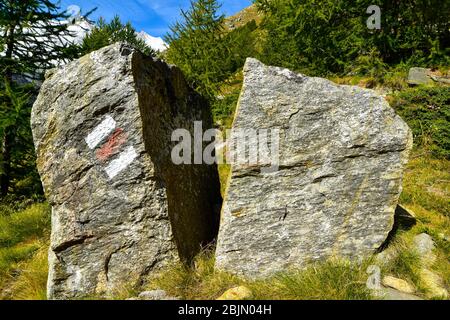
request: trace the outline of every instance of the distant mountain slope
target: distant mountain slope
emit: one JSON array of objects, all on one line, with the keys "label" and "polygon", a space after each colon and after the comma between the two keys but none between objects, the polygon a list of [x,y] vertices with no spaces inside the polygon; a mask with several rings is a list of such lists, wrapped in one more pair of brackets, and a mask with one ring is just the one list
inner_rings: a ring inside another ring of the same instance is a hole
[{"label": "distant mountain slope", "polygon": [[253,20],[255,20],[258,25],[261,23],[263,16],[262,12],[258,12],[256,5],[252,4],[252,5],[244,9],[232,16],[226,18],[225,24],[228,29],[233,30],[240,27],[241,27],[245,25],[249,22]]}]

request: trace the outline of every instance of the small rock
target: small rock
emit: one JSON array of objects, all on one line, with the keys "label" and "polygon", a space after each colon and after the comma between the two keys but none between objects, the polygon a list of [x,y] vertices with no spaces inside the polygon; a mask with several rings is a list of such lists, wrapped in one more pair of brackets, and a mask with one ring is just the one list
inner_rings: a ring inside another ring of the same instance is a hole
[{"label": "small rock", "polygon": [[426,297],[429,298],[442,298],[447,299],[448,297],[448,292],[443,286],[443,281],[441,277],[435,273],[427,269],[422,269],[421,272],[421,278],[424,284],[427,289]]},{"label": "small rock", "polygon": [[180,299],[176,297],[172,297],[167,294],[166,291],[162,290],[154,290],[150,291],[146,291],[139,294],[138,298],[141,300],[178,300]]},{"label": "small rock", "polygon": [[388,248],[381,252],[375,255],[375,259],[376,263],[381,265],[385,265],[389,263],[397,257],[398,253],[394,248],[390,247],[388,247]]},{"label": "small rock", "polygon": [[431,72],[431,70],[430,69],[414,67],[409,70],[408,81],[406,81],[410,84],[415,85],[425,84],[429,84],[433,83],[433,81],[430,76]]},{"label": "small rock", "polygon": [[423,300],[423,299],[415,295],[399,291],[392,288],[384,288],[381,290],[376,295],[380,297],[384,300]]},{"label": "small rock", "polygon": [[221,296],[216,300],[247,300],[253,297],[251,290],[244,286],[237,286],[239,287],[232,288],[228,290]]},{"label": "small rock", "polygon": [[442,77],[439,77],[432,75],[429,77],[436,82],[442,83],[445,84],[450,84],[450,79]]},{"label": "small rock", "polygon": [[405,293],[411,294],[415,292],[415,291],[414,287],[404,280],[402,279],[396,278],[392,276],[385,276],[382,280],[382,284],[387,287],[389,287]]}]

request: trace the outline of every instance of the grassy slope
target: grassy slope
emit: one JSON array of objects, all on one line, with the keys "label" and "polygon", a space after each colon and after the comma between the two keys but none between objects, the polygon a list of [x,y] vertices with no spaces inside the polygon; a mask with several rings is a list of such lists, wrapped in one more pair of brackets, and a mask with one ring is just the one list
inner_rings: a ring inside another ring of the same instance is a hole
[{"label": "grassy slope", "polygon": [[253,20],[259,25],[262,22],[263,16],[257,9],[255,5],[252,5],[248,7],[239,12],[232,16],[226,18],[226,22],[225,26],[229,29],[232,29],[241,27],[250,22]]},{"label": "grassy slope", "polygon": [[[239,284],[245,284],[252,290],[256,299],[365,299],[370,297],[365,285],[368,276],[366,270],[370,260],[360,265],[350,264],[344,261],[330,261],[323,264],[314,266],[302,272],[292,271],[264,281],[246,281],[229,274],[215,271],[213,267],[214,259],[207,255],[201,255],[194,268],[188,268],[178,265],[173,266],[148,282],[146,288],[161,288],[167,290],[170,294],[189,299],[215,299],[227,289]],[[442,238],[450,236],[450,204],[448,200],[450,192],[450,160],[432,158],[432,151],[436,149],[431,130],[415,140],[420,142],[413,152],[406,170],[400,202],[417,215],[418,224],[409,231],[398,231],[391,246],[401,254],[383,269],[383,274],[390,274],[406,280],[415,286],[419,295],[425,296],[427,290],[423,285],[419,273],[421,265],[417,255],[410,249],[413,236],[422,232],[430,234],[437,243],[437,259],[430,268],[444,279],[446,288],[450,291],[450,243]],[[25,210],[14,213],[8,208],[0,208],[0,298],[29,299],[45,299],[45,288],[47,269],[47,253],[49,234],[49,207],[44,204],[36,204]],[[396,88],[401,88],[400,92],[387,97],[389,101],[411,126],[417,126],[417,119],[421,119],[422,115],[417,116],[408,111],[425,108],[430,100],[440,108],[448,106],[446,100],[434,97],[422,101],[423,96],[428,94],[427,88],[408,89],[404,82],[404,74],[393,80]],[[242,74],[238,73],[223,89],[224,99],[223,111],[217,119],[218,125],[223,129],[231,127],[236,102],[242,82]],[[333,79],[337,83],[365,85],[369,82],[362,78],[347,78]],[[230,169],[229,165],[221,165],[219,169],[224,194],[226,181]],[[126,298],[143,288],[128,288],[117,295],[115,299]],[[435,119],[431,118],[427,126],[433,127]],[[377,90],[385,92],[393,89],[384,87]],[[435,113],[437,108],[431,108],[428,112]]]}]

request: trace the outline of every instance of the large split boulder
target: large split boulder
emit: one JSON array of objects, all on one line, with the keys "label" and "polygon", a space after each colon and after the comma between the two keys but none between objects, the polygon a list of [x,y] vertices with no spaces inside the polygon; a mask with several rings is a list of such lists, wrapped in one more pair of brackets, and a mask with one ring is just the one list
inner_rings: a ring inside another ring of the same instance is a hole
[{"label": "large split boulder", "polygon": [[88,55],[48,74],[32,110],[32,127],[37,155],[37,165],[48,200],[52,207],[52,229],[49,263],[48,298],[60,299],[109,294],[141,280],[145,276],[177,258],[188,261],[217,235],[219,214],[216,208],[221,206],[220,187],[216,167],[203,165],[174,165],[171,160],[171,151],[175,142],[171,142],[172,131],[180,127],[193,132],[194,121],[202,121],[205,128],[212,124],[207,102],[189,87],[179,69],[148,57],[124,44],[118,43]]},{"label": "large split boulder", "polygon": [[[393,226],[395,211],[401,189],[403,171],[412,145],[412,134],[408,127],[383,98],[373,91],[351,86],[337,85],[325,79],[308,77],[280,68],[266,66],[254,59],[248,59],[244,68],[244,83],[232,130],[262,129],[279,132],[278,151],[277,164],[278,170],[267,170],[267,162],[233,163],[225,197],[216,252],[216,266],[220,269],[253,278],[265,276],[291,268],[300,268],[309,263],[335,257],[358,259],[374,252],[383,244]],[[255,159],[255,155],[249,155],[249,148],[234,146],[233,153],[245,153],[247,159]],[[259,139],[269,141],[263,134]]]}]

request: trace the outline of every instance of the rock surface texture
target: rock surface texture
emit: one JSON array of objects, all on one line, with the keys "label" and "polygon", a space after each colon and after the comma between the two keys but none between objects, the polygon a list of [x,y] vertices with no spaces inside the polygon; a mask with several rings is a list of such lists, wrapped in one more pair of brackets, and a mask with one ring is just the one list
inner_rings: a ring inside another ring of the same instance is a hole
[{"label": "rock surface texture", "polygon": [[182,127],[192,132],[194,120],[203,121],[204,128],[212,124],[207,102],[188,87],[179,69],[145,56],[124,44],[119,43],[95,52],[48,74],[32,111],[32,127],[37,155],[37,164],[48,200],[52,206],[52,232],[49,260],[48,298],[61,299],[110,294],[124,285],[132,283],[174,259],[190,260],[202,246],[215,238],[218,227],[218,215],[213,208],[221,203],[219,180],[214,166],[174,166],[170,160],[172,130]]},{"label": "rock surface texture", "polygon": [[422,68],[416,67],[414,67],[409,70],[408,79],[408,83],[414,85],[429,84],[433,83],[433,81],[430,76],[431,76],[431,69]]},{"label": "rock surface texture", "polygon": [[266,276],[291,267],[302,267],[311,262],[338,256],[356,259],[375,252],[384,242],[393,226],[395,210],[401,190],[402,175],[412,144],[412,134],[408,127],[383,98],[370,90],[349,86],[339,86],[325,79],[308,77],[280,68],[266,66],[254,59],[248,59],[244,68],[244,84],[232,128],[279,129],[279,170],[272,172],[262,171],[259,165],[233,165],[223,206],[216,256],[216,266],[220,269],[253,278]]}]

